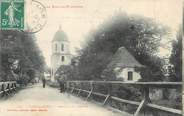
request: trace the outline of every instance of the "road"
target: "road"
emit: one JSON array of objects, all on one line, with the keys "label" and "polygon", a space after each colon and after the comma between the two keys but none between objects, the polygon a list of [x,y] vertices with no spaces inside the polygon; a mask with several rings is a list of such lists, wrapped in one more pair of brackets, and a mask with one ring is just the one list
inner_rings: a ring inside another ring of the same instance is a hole
[{"label": "road", "polygon": [[41,84],[37,84],[32,87],[21,90],[17,93],[8,99],[6,100],[1,100],[0,103],[0,116],[28,116],[96,116],[94,115],[103,116],[127,116],[127,114],[124,114],[110,110],[94,103],[88,101],[84,101],[84,100],[78,97],[76,97],[67,93],[59,93],[59,89],[53,88],[47,86],[46,88],[42,88]]}]

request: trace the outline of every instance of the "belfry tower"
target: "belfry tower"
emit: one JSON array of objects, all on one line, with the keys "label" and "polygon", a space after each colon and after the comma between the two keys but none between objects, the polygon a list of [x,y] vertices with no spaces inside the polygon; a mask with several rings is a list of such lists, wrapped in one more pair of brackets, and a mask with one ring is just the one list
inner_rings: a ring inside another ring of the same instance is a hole
[{"label": "belfry tower", "polygon": [[69,65],[71,62],[70,46],[70,43],[67,36],[60,26],[58,31],[56,32],[52,41],[52,48],[51,63],[51,81],[54,82],[55,80],[55,73],[60,66],[65,65]]}]

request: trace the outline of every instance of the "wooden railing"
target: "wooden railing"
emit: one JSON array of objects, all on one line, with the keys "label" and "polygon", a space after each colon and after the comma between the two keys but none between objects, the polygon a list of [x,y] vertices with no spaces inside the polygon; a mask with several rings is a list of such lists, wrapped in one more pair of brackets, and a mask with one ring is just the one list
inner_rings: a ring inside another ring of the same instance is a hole
[{"label": "wooden railing", "polygon": [[0,82],[0,94],[3,98],[3,96],[7,96],[12,93],[16,91],[17,87],[17,85],[16,81],[9,81],[7,82]]},{"label": "wooden railing", "polygon": [[[76,92],[78,97],[82,91],[83,92],[87,93],[86,100],[87,100],[91,97],[89,96],[95,95],[100,96],[104,98],[102,104],[105,105],[108,101],[109,100],[114,100],[121,103],[130,104],[137,107],[136,111],[133,114],[133,116],[138,116],[141,110],[142,109],[146,107],[149,108],[160,111],[169,113],[170,114],[178,115],[181,116],[182,114],[182,110],[178,109],[171,108],[151,103],[149,96],[149,92],[150,88],[172,88],[176,89],[181,88],[182,84],[182,82],[131,82],[113,81],[67,81],[67,91],[71,92],[72,94],[75,90],[75,94]],[[141,89],[142,97],[142,101],[135,101],[119,98],[111,94],[112,86],[114,86],[115,85],[126,85],[139,86]],[[101,93],[94,90],[94,86],[100,84],[104,84],[107,89],[108,87],[108,91],[107,94]],[[81,86],[82,84],[86,84],[85,86]],[[181,95],[182,97],[182,94]]]}]

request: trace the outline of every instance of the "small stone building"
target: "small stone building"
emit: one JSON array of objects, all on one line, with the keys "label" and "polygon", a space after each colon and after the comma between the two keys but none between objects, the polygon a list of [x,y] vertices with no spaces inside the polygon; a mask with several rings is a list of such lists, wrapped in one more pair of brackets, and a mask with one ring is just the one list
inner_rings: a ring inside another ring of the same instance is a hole
[{"label": "small stone building", "polygon": [[134,82],[139,80],[140,78],[141,80],[140,70],[138,69],[145,67],[137,61],[131,53],[129,53],[129,51],[124,47],[120,47],[114,55],[112,59],[112,60],[108,66],[108,68],[114,69],[112,70],[115,72],[116,76],[117,79],[125,81],[129,81]]}]

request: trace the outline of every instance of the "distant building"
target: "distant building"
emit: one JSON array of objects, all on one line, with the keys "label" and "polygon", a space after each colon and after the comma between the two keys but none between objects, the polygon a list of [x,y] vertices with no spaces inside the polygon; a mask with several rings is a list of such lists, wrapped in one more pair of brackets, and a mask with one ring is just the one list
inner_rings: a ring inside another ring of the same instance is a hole
[{"label": "distant building", "polygon": [[173,70],[172,70],[174,67],[175,66],[171,64],[169,60],[169,57],[164,57],[163,60],[164,58],[163,63],[163,67],[162,68],[163,70],[162,71],[165,77],[169,77],[170,76],[170,72],[171,74]]},{"label": "distant building", "polygon": [[70,47],[70,43],[67,36],[63,30],[62,31],[61,26],[57,32],[56,32],[52,41],[52,48],[51,63],[51,81],[55,81],[55,73],[59,67],[63,65],[67,65],[71,64],[71,60]]},{"label": "distant building", "polygon": [[113,69],[116,75],[116,78],[124,81],[139,81],[137,80],[141,79],[140,71],[138,69],[145,67],[137,61],[132,54],[131,55],[125,47],[120,47],[114,55],[112,59],[112,60],[108,66],[108,68],[109,68]]}]

